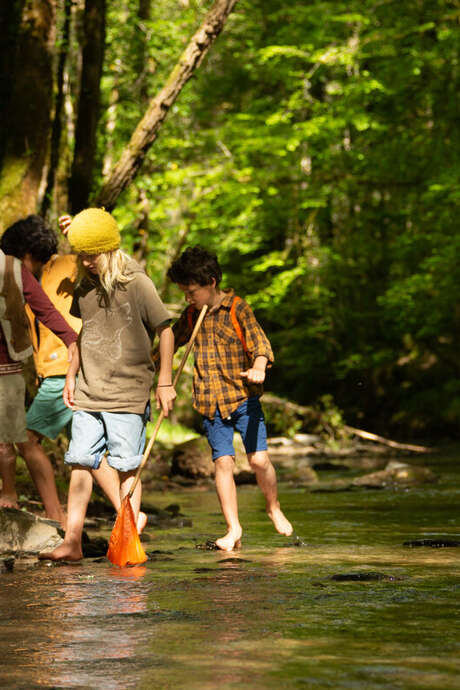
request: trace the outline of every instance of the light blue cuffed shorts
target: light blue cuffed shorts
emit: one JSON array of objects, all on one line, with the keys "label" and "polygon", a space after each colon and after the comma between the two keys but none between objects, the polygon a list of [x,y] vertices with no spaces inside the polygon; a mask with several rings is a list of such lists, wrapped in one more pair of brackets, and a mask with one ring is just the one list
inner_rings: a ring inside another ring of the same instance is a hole
[{"label": "light blue cuffed shorts", "polygon": [[51,439],[55,439],[61,430],[65,429],[69,434],[73,411],[65,405],[62,396],[65,383],[65,376],[51,376],[44,378],[33,401],[26,414],[26,422],[27,428]]},{"label": "light blue cuffed shorts", "polygon": [[150,416],[150,406],[148,405],[144,414],[116,412],[94,412],[78,410],[74,411],[72,422],[72,435],[68,450],[64,458],[65,463],[72,465],[78,465],[94,469],[98,468],[106,451],[108,451],[107,460],[109,465],[115,469],[124,472],[135,470],[140,464],[144,448],[146,432],[146,424]]}]

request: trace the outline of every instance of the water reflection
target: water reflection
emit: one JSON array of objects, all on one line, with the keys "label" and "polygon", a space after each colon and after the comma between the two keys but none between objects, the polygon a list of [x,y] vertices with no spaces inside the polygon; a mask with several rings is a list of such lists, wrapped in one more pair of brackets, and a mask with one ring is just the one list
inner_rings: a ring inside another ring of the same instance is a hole
[{"label": "water reflection", "polygon": [[[24,682],[24,673],[40,685],[56,687],[71,687],[76,686],[114,688],[131,687],[123,677],[127,663],[132,664],[136,658],[143,635],[137,620],[148,613],[149,584],[145,579],[146,567],[115,569],[104,564],[97,568],[53,567],[51,572],[38,571],[35,578],[23,577],[20,593],[11,603],[8,619],[2,617],[2,642],[10,635],[13,641],[9,645],[8,677],[15,678],[16,662],[21,661],[21,681]],[[14,632],[16,625],[21,626],[22,638],[20,644]],[[22,610],[13,606],[22,602]],[[41,627],[37,631],[38,620]]]},{"label": "water reflection", "polygon": [[[282,498],[305,545],[298,546],[272,533],[255,492],[241,491],[240,505],[248,535],[241,552],[232,555],[196,550],[193,545],[217,532],[216,497],[202,492],[163,496],[163,505],[188,501],[185,510],[204,531],[198,535],[190,528],[156,533],[157,557],[140,567],[119,569],[106,562],[85,561],[82,565],[17,570],[0,576],[0,687],[33,688],[167,689],[228,690],[243,687],[259,690],[305,687],[365,690],[370,687],[458,687],[458,572],[460,549],[409,549],[402,546],[404,540],[425,537],[429,530],[458,537],[459,513],[445,507],[451,505],[450,487],[441,483],[429,493],[362,493],[330,496],[286,491]],[[374,571],[396,577],[379,581],[334,581],[335,574]]]}]

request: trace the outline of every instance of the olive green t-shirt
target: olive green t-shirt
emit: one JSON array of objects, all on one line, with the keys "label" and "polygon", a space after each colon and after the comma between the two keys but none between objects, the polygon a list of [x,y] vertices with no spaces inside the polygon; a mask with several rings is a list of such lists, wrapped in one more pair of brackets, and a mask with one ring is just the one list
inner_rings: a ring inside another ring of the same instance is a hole
[{"label": "olive green t-shirt", "polygon": [[79,339],[80,365],[74,398],[75,408],[80,410],[143,413],[150,396],[153,379],[154,369],[150,355],[156,328],[170,321],[170,316],[158,295],[154,284],[137,263],[132,259],[127,266],[127,274],[133,277],[131,281],[117,288],[110,300],[106,299],[97,280],[86,279],[76,288],[70,314],[82,319],[82,328]]}]

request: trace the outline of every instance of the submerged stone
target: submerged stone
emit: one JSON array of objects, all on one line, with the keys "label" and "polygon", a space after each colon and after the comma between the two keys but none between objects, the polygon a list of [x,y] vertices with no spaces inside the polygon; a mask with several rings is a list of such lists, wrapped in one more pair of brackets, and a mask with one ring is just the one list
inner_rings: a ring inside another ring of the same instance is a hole
[{"label": "submerged stone", "polygon": [[8,572],[12,572],[14,568],[15,561],[15,557],[8,557],[0,560],[0,573]]},{"label": "submerged stone", "polygon": [[207,540],[205,544],[197,544],[196,543],[195,548],[201,550],[219,550],[219,548],[213,540]]},{"label": "submerged stone", "polygon": [[108,540],[103,537],[95,537],[91,539],[87,538],[82,540],[82,546],[83,556],[86,558],[95,558],[105,556],[107,552],[108,548]]},{"label": "submerged stone", "polygon": [[460,547],[460,540],[455,540],[448,538],[438,538],[434,539],[421,539],[403,542],[403,546],[410,547],[420,547],[443,548]]},{"label": "submerged stone", "polygon": [[378,572],[369,572],[365,573],[348,573],[332,575],[330,579],[334,581],[341,582],[350,582],[354,581],[361,582],[386,581],[395,581],[399,579],[397,577]]},{"label": "submerged stone", "polygon": [[390,461],[387,465],[384,470],[379,471],[356,478],[352,482],[354,486],[362,486],[368,488],[374,488],[397,487],[406,488],[436,482],[437,478],[430,469],[396,461]]}]

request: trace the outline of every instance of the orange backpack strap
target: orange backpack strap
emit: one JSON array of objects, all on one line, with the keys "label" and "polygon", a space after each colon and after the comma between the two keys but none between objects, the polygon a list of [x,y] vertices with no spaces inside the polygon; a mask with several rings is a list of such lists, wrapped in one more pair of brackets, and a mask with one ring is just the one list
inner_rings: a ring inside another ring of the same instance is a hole
[{"label": "orange backpack strap", "polygon": [[233,326],[245,352],[249,357],[249,351],[243,331],[237,317],[236,312],[236,307],[237,303],[241,301],[241,297],[235,296],[233,299],[232,304],[230,310],[230,314]]}]

